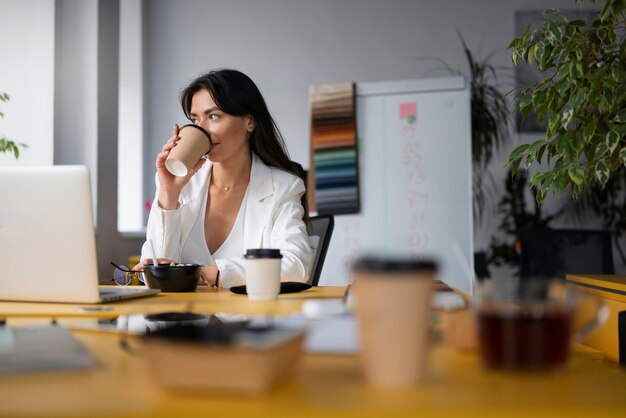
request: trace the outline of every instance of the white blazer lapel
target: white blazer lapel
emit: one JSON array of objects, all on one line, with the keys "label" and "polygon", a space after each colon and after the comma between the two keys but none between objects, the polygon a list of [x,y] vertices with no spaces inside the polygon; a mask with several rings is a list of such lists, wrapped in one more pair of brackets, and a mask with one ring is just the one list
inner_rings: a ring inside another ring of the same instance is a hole
[{"label": "white blazer lapel", "polygon": [[243,251],[249,248],[258,248],[267,247],[270,243],[264,242],[263,237],[271,221],[272,213],[272,205],[268,202],[267,198],[273,194],[274,190],[271,171],[269,167],[264,164],[256,154],[252,153],[252,165],[246,205],[245,217],[244,246]]}]

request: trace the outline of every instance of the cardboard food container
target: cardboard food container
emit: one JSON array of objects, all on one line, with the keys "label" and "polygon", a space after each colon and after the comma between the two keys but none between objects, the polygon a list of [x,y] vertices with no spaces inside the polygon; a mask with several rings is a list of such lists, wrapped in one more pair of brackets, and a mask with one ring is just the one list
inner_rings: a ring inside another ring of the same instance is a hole
[{"label": "cardboard food container", "polygon": [[301,351],[304,335],[302,330],[270,328],[249,328],[233,329],[211,326],[203,327],[175,326],[144,337],[143,350],[155,383],[166,390],[188,393],[211,393],[236,392],[256,395],[266,393],[277,383],[295,370]]},{"label": "cardboard food container", "polygon": [[478,336],[478,330],[475,313],[468,307],[463,309],[445,310],[439,312],[440,327],[441,333],[441,342],[446,346],[458,351],[470,351],[475,350],[479,347]]},{"label": "cardboard food container", "polygon": [[444,291],[437,291],[433,296],[432,306],[434,310],[435,322],[433,330],[441,343],[445,346],[457,351],[471,351],[478,348],[478,333],[475,314],[469,306],[469,296],[457,291]]},{"label": "cardboard food container", "polygon": [[566,278],[568,282],[581,292],[601,297],[608,306],[610,311],[608,319],[596,330],[580,343],[601,351],[606,358],[613,361],[620,362],[620,312],[624,312],[622,315],[621,333],[622,345],[621,349],[624,353],[621,357],[621,362],[626,362],[626,276],[616,275],[574,275],[568,274]]}]

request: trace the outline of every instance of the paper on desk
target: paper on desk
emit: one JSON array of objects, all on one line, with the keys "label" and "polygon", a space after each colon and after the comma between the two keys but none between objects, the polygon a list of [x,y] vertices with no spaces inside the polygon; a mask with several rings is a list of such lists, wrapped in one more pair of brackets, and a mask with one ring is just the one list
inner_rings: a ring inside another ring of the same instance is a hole
[{"label": "paper on desk", "polygon": [[[270,322],[274,326],[286,328],[294,328],[306,331],[304,345],[304,349],[308,352],[329,354],[333,353],[340,354],[353,354],[357,352],[359,347],[356,319],[353,314],[343,314],[330,316],[317,319],[313,319],[302,314],[295,314],[289,316],[272,318]],[[268,325],[267,319],[255,318],[249,322],[255,325]]]},{"label": "paper on desk", "polygon": [[459,309],[467,307],[467,304],[463,297],[457,293],[450,291],[438,291],[433,294],[432,305],[432,309],[445,310],[452,310]]},{"label": "paper on desk", "polygon": [[[306,351],[314,353],[334,354],[353,354],[359,352],[359,339],[357,321],[355,315],[339,300],[315,300],[307,301],[303,306],[303,314],[274,319],[274,325],[304,327],[307,331],[304,344]],[[432,303],[433,309],[453,310],[465,306],[465,302],[461,296],[451,291],[439,291],[434,293]]]},{"label": "paper on desk", "polygon": [[0,327],[0,352],[13,350],[15,343],[13,336],[13,332],[11,328],[4,326]]},{"label": "paper on desk", "polygon": [[305,342],[305,347],[307,351],[317,353],[324,353],[353,354],[359,351],[359,342],[357,322],[355,316],[351,314],[345,314],[319,320],[311,321]]},{"label": "paper on desk", "polygon": [[58,370],[91,368],[97,365],[91,355],[84,347],[67,329],[56,326],[35,327],[37,328],[12,329],[13,348],[0,351],[0,374]]}]

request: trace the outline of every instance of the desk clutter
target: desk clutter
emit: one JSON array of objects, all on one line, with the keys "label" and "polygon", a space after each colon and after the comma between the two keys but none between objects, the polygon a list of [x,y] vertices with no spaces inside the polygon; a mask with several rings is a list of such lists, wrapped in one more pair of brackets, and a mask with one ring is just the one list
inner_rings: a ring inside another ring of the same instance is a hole
[{"label": "desk clutter", "polygon": [[[163,295],[153,299],[139,300],[127,305],[110,305],[113,311],[88,312],[84,315],[78,315],[58,321],[60,326],[21,329],[7,326],[0,328],[0,365],[4,373],[20,372],[14,366],[18,363],[6,353],[27,334],[36,337],[28,346],[41,357],[26,357],[31,371],[52,370],[49,360],[60,370],[99,369],[101,363],[72,336],[86,331],[119,335],[122,342],[115,350],[124,361],[141,362],[156,392],[207,399],[225,394],[269,396],[277,386],[298,380],[303,355],[327,355],[353,358],[355,381],[361,385],[388,388],[423,388],[442,378],[436,353],[442,347],[451,352],[469,353],[491,370],[502,368],[523,374],[528,370],[555,370],[550,363],[529,363],[502,363],[490,364],[484,352],[484,323],[480,321],[479,304],[474,300],[470,306],[466,296],[446,288],[435,280],[431,265],[393,265],[391,277],[379,278],[377,270],[391,265],[367,265],[367,272],[360,271],[347,293],[345,288],[311,288],[298,294],[284,294],[276,301],[254,302],[223,289],[200,289],[195,293]],[[519,353],[520,341],[504,340],[498,342],[492,334],[490,345],[508,353]],[[564,356],[557,359],[559,374],[568,374],[564,363],[569,353],[569,345],[561,345]],[[210,313],[214,306],[234,307],[231,312]],[[560,285],[557,290],[539,293],[556,297],[563,296]],[[158,310],[155,306],[177,306],[178,310]],[[419,275],[409,277],[406,269],[417,269]],[[62,312],[62,305],[55,304],[53,308]],[[413,317],[411,322],[403,322],[407,317]],[[402,295],[407,303],[402,308]],[[517,337],[525,338],[523,330]],[[537,296],[532,291],[525,296]],[[158,305],[160,299],[167,303]]]}]

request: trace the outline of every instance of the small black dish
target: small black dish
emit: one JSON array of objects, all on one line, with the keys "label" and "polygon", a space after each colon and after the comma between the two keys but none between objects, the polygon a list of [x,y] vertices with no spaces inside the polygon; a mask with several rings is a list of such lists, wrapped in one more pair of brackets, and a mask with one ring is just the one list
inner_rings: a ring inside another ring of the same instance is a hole
[{"label": "small black dish", "polygon": [[[280,294],[295,293],[307,290],[312,287],[309,283],[295,282],[281,282],[280,289]],[[246,285],[242,285],[240,286],[234,286],[230,288],[230,292],[237,294],[247,294]]]},{"label": "small black dish", "polygon": [[188,312],[164,312],[161,313],[145,315],[144,317],[147,327],[148,333],[153,333],[166,328],[176,326],[205,326],[211,323],[212,316],[208,315]]},{"label": "small black dish", "polygon": [[162,264],[158,265],[148,265],[144,266],[144,272],[146,285],[152,289],[159,289],[164,292],[193,292],[196,290],[200,276],[200,266],[196,264],[183,264],[174,266],[167,264]]}]

